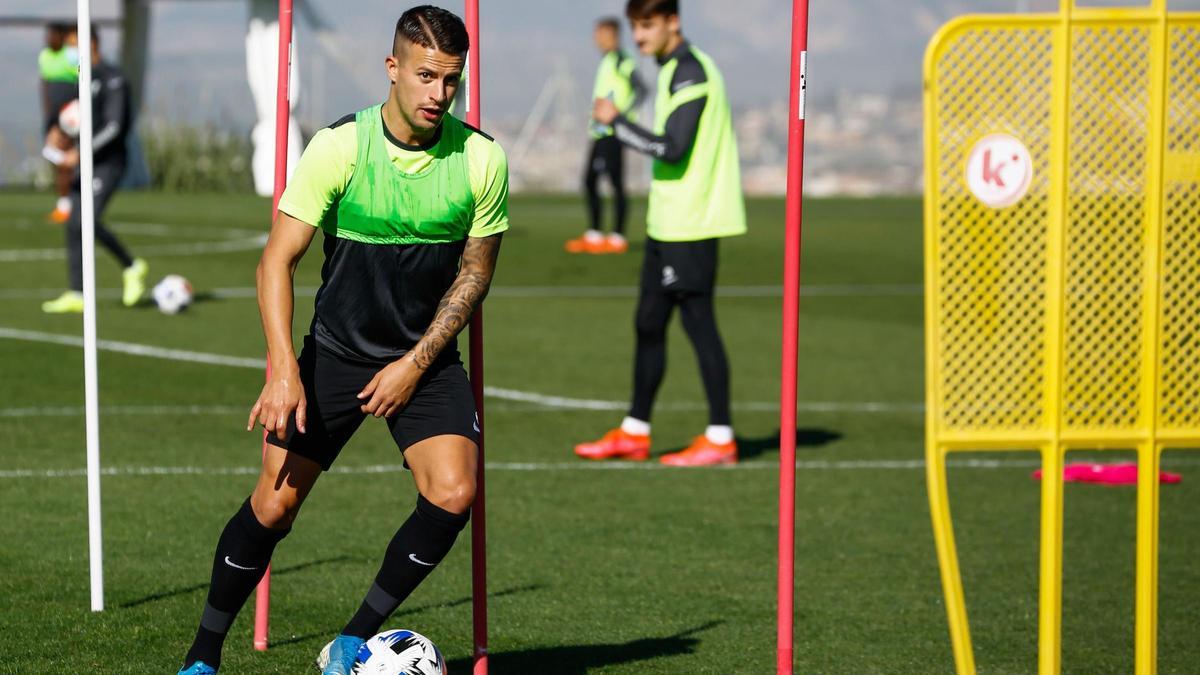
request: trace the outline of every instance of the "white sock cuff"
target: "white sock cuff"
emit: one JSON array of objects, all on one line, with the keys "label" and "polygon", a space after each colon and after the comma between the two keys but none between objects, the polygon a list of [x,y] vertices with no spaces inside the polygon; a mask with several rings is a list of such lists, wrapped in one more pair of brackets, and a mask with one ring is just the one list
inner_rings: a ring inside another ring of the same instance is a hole
[{"label": "white sock cuff", "polygon": [[706,437],[711,443],[724,445],[734,441],[734,435],[732,426],[728,425],[710,425],[706,427],[705,434]]},{"label": "white sock cuff", "polygon": [[639,435],[646,436],[650,434],[651,427],[650,423],[642,420],[627,416],[623,420],[620,427],[625,433],[633,435]]},{"label": "white sock cuff", "polygon": [[65,160],[65,154],[62,150],[49,146],[44,146],[42,150],[42,156],[56,166],[61,165]]}]

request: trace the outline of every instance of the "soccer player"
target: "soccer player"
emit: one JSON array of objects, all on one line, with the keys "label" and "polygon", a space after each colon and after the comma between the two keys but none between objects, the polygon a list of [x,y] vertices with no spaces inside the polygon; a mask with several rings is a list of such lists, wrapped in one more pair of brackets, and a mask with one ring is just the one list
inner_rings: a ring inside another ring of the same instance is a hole
[{"label": "soccer player", "polygon": [[[115,235],[101,221],[102,214],[118,188],[125,171],[127,159],[126,139],[131,127],[133,114],[129,89],[125,76],[117,66],[101,59],[99,34],[93,29],[91,48],[93,67],[93,157],[94,229],[96,240],[109,250],[123,268],[123,286],[122,301],[125,306],[134,306],[144,293],[148,266],[144,260],[135,258]],[[80,313],[84,309],[82,269],[81,177],[79,171],[80,154],[77,145],[63,152],[62,164],[74,171],[74,179],[70,196],[71,206],[65,229],[65,241],[68,254],[68,273],[69,289],[57,298],[43,303],[42,308],[45,313]],[[74,42],[74,30],[70,30],[71,42]]]},{"label": "soccer player", "polygon": [[[417,486],[416,507],[388,544],[381,565],[358,610],[317,659],[326,674],[349,674],[357,650],[444,558],[467,523],[474,497],[479,427],[471,388],[455,340],[490,288],[503,232],[507,230],[507,159],[493,139],[448,114],[461,80],[469,41],[462,19],[441,8],[421,6],[405,11],[397,23],[385,73],[392,83],[386,102],[345,117],[313,136],[283,197],[258,269],[259,302],[272,372],[249,416],[265,427],[269,442],[256,488],[225,527],[217,543],[209,592],[199,627],[181,672],[191,675],[217,672],[227,630],[268,566],[275,546],[287,535],[308,493],[366,417],[384,418]],[[323,233],[324,263],[312,323],[298,360],[292,349],[293,271],[319,229]]]},{"label": "soccer player", "polygon": [[[38,59],[40,79],[41,101],[43,110],[45,142],[43,154],[55,167],[55,183],[57,198],[55,207],[47,219],[55,223],[65,223],[70,213],[70,192],[73,169],[62,165],[63,154],[71,145],[71,140],[58,128],[58,119],[61,109],[77,97],[79,57],[74,33],[70,32],[67,25],[59,23],[49,23],[46,30],[46,45],[39,54]],[[68,33],[72,39],[68,42]]]},{"label": "soccer player", "polygon": [[666,368],[666,330],[673,310],[677,307],[698,359],[709,408],[709,427],[684,450],[662,456],[660,462],[671,465],[731,464],[738,460],[730,414],[728,363],[712,307],[720,239],[745,233],[746,223],[735,136],[723,80],[712,60],[682,37],[677,0],[629,0],[627,10],[636,43],[644,54],[653,55],[660,65],[654,130],[646,130],[625,117],[611,100],[598,98],[593,105],[596,122],[613,126],[617,140],[654,158],[647,219],[647,240],[635,321],[637,335],[632,406],[621,425],[594,442],[576,445],[575,454],[586,459],[647,459],[650,446],[650,418],[653,402]]},{"label": "soccer player", "polygon": [[[629,249],[624,235],[627,215],[627,203],[624,181],[622,144],[614,138],[612,125],[604,125],[592,120],[589,127],[593,140],[584,179],[590,228],[580,237],[566,241],[565,249],[572,253],[623,253]],[[594,32],[595,43],[602,55],[595,81],[593,97],[610,99],[628,119],[636,120],[636,111],[645,95],[645,88],[635,69],[636,61],[621,49],[619,18],[605,18],[597,22]],[[602,231],[602,201],[599,189],[599,179],[606,174],[613,189],[614,212],[612,232],[606,237]]]}]

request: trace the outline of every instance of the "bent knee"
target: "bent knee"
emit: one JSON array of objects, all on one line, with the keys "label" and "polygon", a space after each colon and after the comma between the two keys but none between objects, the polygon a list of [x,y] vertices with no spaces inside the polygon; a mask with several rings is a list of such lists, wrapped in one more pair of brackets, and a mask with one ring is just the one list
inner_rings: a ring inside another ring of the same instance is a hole
[{"label": "bent knee", "polygon": [[474,502],[476,490],[475,480],[473,476],[465,476],[455,480],[445,481],[436,483],[430,486],[424,496],[429,502],[450,513],[459,514],[467,512]]},{"label": "bent knee", "polygon": [[666,333],[666,324],[657,316],[639,314],[635,320],[635,333],[638,338],[644,340],[664,340]]},{"label": "bent knee", "polygon": [[293,496],[285,495],[275,492],[264,494],[256,492],[251,498],[251,506],[257,520],[265,527],[272,529],[289,529],[295,520],[301,505],[301,501]]}]

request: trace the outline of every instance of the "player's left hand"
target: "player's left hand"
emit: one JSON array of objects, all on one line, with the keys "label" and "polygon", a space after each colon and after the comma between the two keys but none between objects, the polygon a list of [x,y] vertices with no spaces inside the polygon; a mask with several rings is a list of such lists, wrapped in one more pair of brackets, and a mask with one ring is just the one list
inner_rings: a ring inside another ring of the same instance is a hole
[{"label": "player's left hand", "polygon": [[616,105],[609,98],[598,98],[594,100],[593,114],[593,118],[602,125],[611,125],[619,115],[619,111]]},{"label": "player's left hand", "polygon": [[77,147],[73,147],[64,151],[64,158],[61,166],[68,167],[74,167],[79,165],[80,161],[80,154]]},{"label": "player's left hand", "polygon": [[423,373],[411,356],[406,356],[389,364],[377,373],[356,397],[367,402],[359,407],[364,413],[379,417],[389,417],[403,409],[410,399]]}]

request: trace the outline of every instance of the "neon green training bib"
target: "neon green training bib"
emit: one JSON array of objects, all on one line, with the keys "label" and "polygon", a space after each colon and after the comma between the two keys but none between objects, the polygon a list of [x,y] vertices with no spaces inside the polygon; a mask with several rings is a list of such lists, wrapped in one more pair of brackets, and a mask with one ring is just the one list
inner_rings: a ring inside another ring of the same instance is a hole
[{"label": "neon green training bib", "polygon": [[340,238],[371,244],[431,244],[466,240],[474,219],[474,199],[471,189],[466,149],[467,131],[463,124],[451,115],[445,115],[441,125],[440,138],[435,147],[436,158],[426,170],[409,175],[393,165],[387,152],[380,104],[356,113],[357,153],[355,170],[345,191],[320,223],[323,230]]}]

